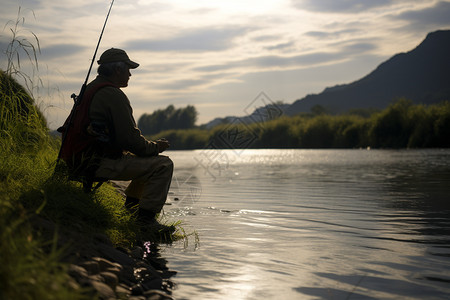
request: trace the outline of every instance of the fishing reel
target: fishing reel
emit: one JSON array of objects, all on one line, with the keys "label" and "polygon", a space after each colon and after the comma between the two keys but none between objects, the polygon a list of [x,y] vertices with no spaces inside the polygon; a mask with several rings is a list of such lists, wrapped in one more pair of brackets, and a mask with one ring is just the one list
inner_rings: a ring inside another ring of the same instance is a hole
[{"label": "fishing reel", "polygon": [[71,96],[70,96],[76,104],[77,100],[78,102],[78,96],[74,93],[73,92]]}]

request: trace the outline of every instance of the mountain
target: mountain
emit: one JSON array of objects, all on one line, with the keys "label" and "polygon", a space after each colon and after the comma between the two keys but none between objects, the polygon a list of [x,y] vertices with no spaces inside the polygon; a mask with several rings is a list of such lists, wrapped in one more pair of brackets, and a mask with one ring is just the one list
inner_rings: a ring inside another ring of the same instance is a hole
[{"label": "mountain", "polygon": [[327,88],[319,94],[309,95],[292,103],[284,112],[289,115],[294,115],[301,112],[309,112],[313,106],[320,105],[332,113],[340,113],[356,108],[386,108],[393,100],[403,97],[411,100],[415,103],[430,104],[445,100],[450,100],[450,30],[440,30],[428,34],[424,41],[414,49],[406,53],[398,54],[381,64],[372,72],[363,78],[352,83]]},{"label": "mountain", "polygon": [[246,116],[242,117],[237,117],[229,116],[222,118],[216,118],[201,126],[207,129],[210,129],[218,125],[223,124],[249,124],[257,122],[261,123],[264,122],[279,118],[290,106],[289,104],[277,103],[272,103],[265,106],[259,107],[255,109],[252,113]]}]

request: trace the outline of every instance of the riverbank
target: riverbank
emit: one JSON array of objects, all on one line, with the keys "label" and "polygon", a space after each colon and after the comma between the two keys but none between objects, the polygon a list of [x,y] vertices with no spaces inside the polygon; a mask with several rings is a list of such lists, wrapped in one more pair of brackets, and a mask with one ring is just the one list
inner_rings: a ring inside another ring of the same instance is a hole
[{"label": "riverbank", "polygon": [[0,191],[3,196],[0,200],[0,231],[1,235],[0,256],[1,299],[172,299],[171,292],[173,285],[170,279],[175,273],[167,269],[165,260],[160,257],[158,250],[158,243],[168,243],[184,237],[178,223],[170,223],[163,217],[158,221],[167,227],[142,227],[123,206],[124,198],[111,184],[107,183],[94,193],[84,193],[80,184],[68,181],[63,177],[58,179],[50,172],[54,171],[45,163],[53,153],[45,152],[38,152],[32,155],[22,153],[18,154],[1,155],[2,161],[0,165]]},{"label": "riverbank", "polygon": [[67,268],[67,284],[87,297],[93,299],[171,299],[173,284],[170,278],[177,273],[168,269],[165,261],[159,254],[157,243],[137,241],[135,246],[128,248],[115,246],[107,235],[98,232],[89,237],[79,233],[62,229],[54,223],[36,215],[31,221],[32,227],[37,234],[49,237],[54,237],[54,241],[59,249],[63,249],[61,259]]},{"label": "riverbank", "polygon": [[[11,206],[22,207],[14,211],[0,210],[7,227],[2,231],[1,262],[0,271],[2,287],[0,299],[15,299],[19,297],[37,299],[171,299],[173,284],[170,278],[176,273],[167,269],[166,262],[159,254],[159,243],[167,244],[183,237],[178,223],[169,223],[162,215],[157,225],[141,226],[123,205],[124,201],[122,188],[111,183],[107,183],[93,193],[87,194],[81,191],[81,186],[77,183],[50,177],[45,183],[31,187],[22,186],[26,191],[18,194],[17,202],[10,201]],[[22,247],[17,241],[22,235],[26,239]],[[44,284],[35,278],[45,278]],[[58,293],[68,297],[59,298]],[[56,289],[57,295],[51,295]]]}]

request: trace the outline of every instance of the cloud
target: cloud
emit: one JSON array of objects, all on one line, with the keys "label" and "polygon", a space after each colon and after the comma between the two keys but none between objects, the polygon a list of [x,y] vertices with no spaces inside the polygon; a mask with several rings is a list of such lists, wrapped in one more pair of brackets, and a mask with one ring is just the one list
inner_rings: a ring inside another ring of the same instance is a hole
[{"label": "cloud", "polygon": [[236,64],[234,63],[228,63],[226,64],[220,64],[203,66],[194,68],[193,71],[206,72],[227,71],[226,70],[234,68]]},{"label": "cloud", "polygon": [[265,56],[256,58],[252,58],[245,61],[245,64],[250,65],[261,67],[284,67],[304,65],[311,65],[325,62],[334,60],[337,58],[335,53],[319,52],[307,54],[288,57],[276,56]]},{"label": "cloud", "polygon": [[192,87],[203,85],[209,82],[207,81],[209,80],[201,79],[184,79],[182,80],[178,80],[164,84],[158,86],[158,88],[176,90],[181,90]]},{"label": "cloud", "polygon": [[324,31],[309,31],[304,34],[305,35],[309,37],[311,37],[319,39],[323,39],[338,38],[342,36],[342,35],[349,34],[357,33],[360,30],[356,29],[343,29],[345,30],[333,31],[328,31],[330,32]]},{"label": "cloud", "polygon": [[241,36],[251,29],[248,27],[238,27],[234,26],[232,27],[201,28],[193,30],[189,30],[171,38],[155,40],[156,39],[139,39],[130,41],[126,43],[126,47],[137,50],[154,51],[158,52],[163,51],[188,51],[192,52],[209,51],[224,51],[234,46],[234,39]]},{"label": "cloud", "polygon": [[27,10],[30,8],[34,8],[40,6],[42,1],[40,0],[23,0],[21,1],[10,1],[5,1],[1,4],[2,8],[2,13],[9,12],[13,12],[12,16],[14,17],[18,14],[17,13],[20,6],[21,11]]},{"label": "cloud", "polygon": [[204,87],[208,86],[209,87],[226,82],[232,81],[236,79],[230,79],[238,75],[231,73],[217,73],[215,74],[206,74],[197,78],[182,79],[176,80],[172,80],[166,83],[156,84],[153,86],[159,89],[170,90],[191,90],[192,93],[192,89],[198,87]]},{"label": "cloud", "polygon": [[298,9],[311,11],[316,12],[341,13],[351,13],[365,11],[372,8],[384,6],[392,4],[394,0],[291,0],[293,6]]},{"label": "cloud", "polygon": [[399,19],[404,20],[409,22],[414,26],[418,27],[426,25],[450,26],[450,2],[446,2],[440,1],[435,6],[420,10],[410,10],[397,15],[392,17],[395,19]]},{"label": "cloud", "polygon": [[146,12],[156,13],[160,13],[165,11],[169,11],[173,9],[173,5],[164,1],[154,1],[142,0],[138,0],[136,4],[138,8],[139,7],[144,8]]},{"label": "cloud", "polygon": [[55,44],[57,45],[48,46],[50,47],[41,48],[41,58],[48,60],[54,59],[62,57],[68,57],[74,54],[80,53],[81,52],[87,48],[76,44]]},{"label": "cloud", "polygon": [[198,8],[200,9],[195,9],[190,11],[189,13],[191,14],[198,15],[206,15],[217,11],[219,9],[213,8]]},{"label": "cloud", "polygon": [[200,67],[193,69],[196,71],[208,72],[221,71],[238,68],[248,68],[250,67],[262,69],[273,68],[289,68],[299,66],[305,66],[328,62],[338,59],[339,55],[335,53],[318,52],[314,53],[295,56],[289,56],[287,57],[275,55],[269,55],[245,59],[224,64],[214,65]]},{"label": "cloud", "polygon": [[365,53],[369,52],[378,48],[375,43],[363,42],[357,42],[353,43],[350,43],[342,48],[345,53],[352,54]]},{"label": "cloud", "polygon": [[334,45],[335,52],[316,52],[292,56],[268,55],[250,58],[242,60],[230,62],[226,64],[220,64],[198,67],[194,69],[195,71],[208,72],[223,71],[233,69],[244,69],[248,68],[259,69],[289,69],[301,67],[306,67],[316,65],[321,65],[340,61],[347,58],[351,55],[359,55],[370,52],[377,48],[376,44],[363,40],[356,41],[348,41],[345,43]]},{"label": "cloud", "polygon": [[285,42],[287,43],[282,43],[272,46],[264,47],[268,50],[283,50],[288,49],[294,46],[296,44],[293,42]]},{"label": "cloud", "polygon": [[280,37],[277,35],[263,35],[252,38],[254,39],[252,40],[256,42],[261,42],[270,41],[279,40]]}]

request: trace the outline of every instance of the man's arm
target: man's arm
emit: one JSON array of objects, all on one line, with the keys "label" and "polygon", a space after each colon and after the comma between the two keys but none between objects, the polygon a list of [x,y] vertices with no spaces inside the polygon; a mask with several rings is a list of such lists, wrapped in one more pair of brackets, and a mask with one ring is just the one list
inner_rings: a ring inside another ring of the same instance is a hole
[{"label": "man's arm", "polygon": [[93,110],[102,106],[106,108],[106,112],[111,119],[107,121],[112,124],[114,135],[114,143],[125,151],[129,151],[139,156],[154,156],[168,148],[168,142],[161,143],[160,147],[158,142],[150,141],[145,138],[137,127],[133,116],[133,112],[129,101],[125,94],[119,89],[111,87],[106,87],[97,92],[93,100],[91,108],[91,113],[94,114]]}]

